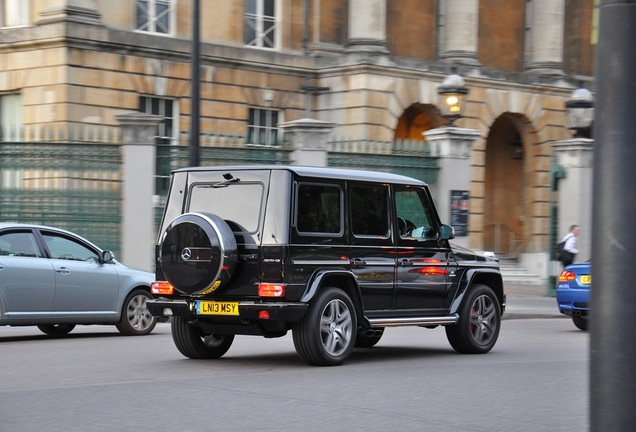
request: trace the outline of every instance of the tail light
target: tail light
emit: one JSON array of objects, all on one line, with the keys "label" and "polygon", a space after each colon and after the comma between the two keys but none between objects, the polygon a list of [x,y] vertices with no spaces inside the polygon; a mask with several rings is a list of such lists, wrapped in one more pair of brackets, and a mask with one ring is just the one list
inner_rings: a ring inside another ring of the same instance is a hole
[{"label": "tail light", "polygon": [[284,284],[262,283],[258,285],[258,293],[259,297],[270,297],[279,298],[284,297],[285,293],[285,288],[286,288]]},{"label": "tail light", "polygon": [[562,271],[559,277],[559,282],[567,282],[576,280],[576,276],[574,272],[565,270],[563,271]]},{"label": "tail light", "polygon": [[150,290],[152,295],[170,295],[174,294],[174,288],[169,282],[165,281],[155,281],[151,283]]}]

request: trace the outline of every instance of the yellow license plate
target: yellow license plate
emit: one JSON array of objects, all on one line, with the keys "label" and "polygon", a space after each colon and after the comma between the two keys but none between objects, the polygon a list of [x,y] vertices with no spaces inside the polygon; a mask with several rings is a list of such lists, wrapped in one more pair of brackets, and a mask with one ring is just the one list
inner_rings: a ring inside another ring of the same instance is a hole
[{"label": "yellow license plate", "polygon": [[591,284],[591,275],[581,275],[580,282],[583,285],[587,285]]},{"label": "yellow license plate", "polygon": [[197,315],[228,315],[239,316],[239,311],[238,302],[229,302],[207,301],[196,301],[196,311]]}]

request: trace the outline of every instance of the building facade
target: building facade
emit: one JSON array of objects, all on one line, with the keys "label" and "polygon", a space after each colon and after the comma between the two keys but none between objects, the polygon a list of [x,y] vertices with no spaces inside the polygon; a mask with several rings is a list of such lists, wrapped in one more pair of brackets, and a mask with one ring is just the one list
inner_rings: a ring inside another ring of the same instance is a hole
[{"label": "building facade", "polygon": [[[200,0],[200,132],[241,135],[247,144],[271,146],[281,143],[280,123],[309,118],[336,124],[331,139],[370,140],[423,139],[423,132],[447,124],[439,114],[437,88],[453,70],[462,76],[469,91],[465,114],[455,125],[481,132],[471,151],[468,242],[472,248],[495,250],[512,255],[545,253],[550,247],[551,143],[572,136],[566,125],[565,102],[578,86],[594,90],[594,0]],[[0,0],[0,125],[4,139],[17,134],[36,136],[40,127],[64,128],[87,125],[118,126],[117,116],[138,110],[164,117],[159,133],[177,145],[187,144],[181,135],[189,130],[191,118],[191,64],[195,0]]]}]

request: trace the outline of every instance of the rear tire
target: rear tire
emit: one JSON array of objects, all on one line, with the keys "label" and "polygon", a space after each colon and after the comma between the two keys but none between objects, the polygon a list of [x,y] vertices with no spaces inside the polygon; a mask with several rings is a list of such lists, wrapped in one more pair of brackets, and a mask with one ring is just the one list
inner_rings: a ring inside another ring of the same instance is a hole
[{"label": "rear tire", "polygon": [[581,330],[586,331],[588,330],[588,319],[585,318],[580,316],[572,316],[572,320],[574,324],[577,328]]},{"label": "rear tire", "polygon": [[492,289],[485,285],[477,284],[472,287],[461,305],[459,321],[454,325],[446,326],[447,338],[453,348],[459,353],[474,354],[483,354],[489,352],[495,344],[499,334],[501,323],[501,314],[498,300]]},{"label": "rear tire", "polygon": [[228,351],[232,344],[234,339],[234,335],[222,335],[216,334],[206,335],[201,328],[190,324],[189,319],[184,317],[172,317],[171,324],[171,330],[174,343],[178,350],[185,356],[192,359],[216,359],[221,357]]},{"label": "rear tire", "polygon": [[71,332],[75,328],[75,324],[52,324],[50,325],[39,325],[37,326],[39,330],[48,335],[55,336],[62,336],[67,334]]},{"label": "rear tire", "polygon": [[325,366],[340,365],[349,357],[355,345],[357,324],[355,309],[351,300],[345,292],[336,288],[329,287],[320,291],[311,304],[304,318],[293,327],[293,340],[296,351],[303,360],[310,365]]}]

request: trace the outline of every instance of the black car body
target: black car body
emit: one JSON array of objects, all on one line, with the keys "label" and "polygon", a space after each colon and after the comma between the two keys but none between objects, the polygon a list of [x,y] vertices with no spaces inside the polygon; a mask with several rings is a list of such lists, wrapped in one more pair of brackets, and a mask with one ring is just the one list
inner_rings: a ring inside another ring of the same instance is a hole
[{"label": "black car body", "polygon": [[226,353],[237,333],[279,338],[292,329],[296,351],[309,364],[325,365],[340,364],[349,356],[354,346],[370,347],[379,341],[385,327],[411,325],[427,327],[445,326],[450,343],[458,352],[483,353],[490,351],[496,341],[505,304],[505,295],[497,260],[451,248],[452,228],[441,224],[426,183],[399,175],[366,171],[303,167],[261,166],[189,167],[174,172],[156,249],[157,280],[152,291],[157,298],[148,302],[148,308],[155,316],[172,317],[173,338],[178,349],[190,358],[216,358]]}]

